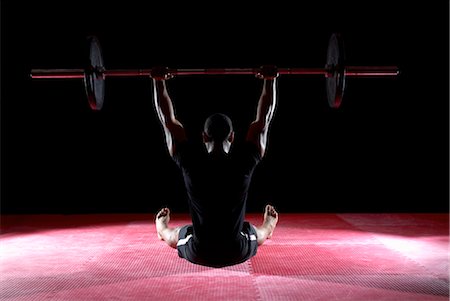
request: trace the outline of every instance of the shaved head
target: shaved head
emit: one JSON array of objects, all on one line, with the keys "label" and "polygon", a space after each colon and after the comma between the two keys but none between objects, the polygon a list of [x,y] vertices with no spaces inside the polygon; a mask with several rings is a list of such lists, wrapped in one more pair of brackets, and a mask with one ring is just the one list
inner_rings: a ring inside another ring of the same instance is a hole
[{"label": "shaved head", "polygon": [[206,120],[204,126],[204,131],[209,138],[214,141],[219,142],[226,140],[229,136],[233,130],[232,122],[230,118],[226,115],[221,113],[216,113],[209,116]]}]

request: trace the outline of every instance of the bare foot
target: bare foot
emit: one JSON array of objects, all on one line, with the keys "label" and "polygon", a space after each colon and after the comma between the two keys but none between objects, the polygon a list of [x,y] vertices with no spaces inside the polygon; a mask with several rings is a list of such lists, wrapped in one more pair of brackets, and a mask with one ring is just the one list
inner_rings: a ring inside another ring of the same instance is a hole
[{"label": "bare foot", "polygon": [[268,228],[269,233],[267,237],[269,239],[271,238],[274,230],[278,221],[278,214],[274,207],[270,205],[266,205],[265,209],[263,225],[267,230]]},{"label": "bare foot", "polygon": [[161,240],[163,240],[161,233],[162,231],[168,228],[168,224],[170,220],[170,212],[169,208],[163,208],[157,213],[155,221],[158,238]]}]

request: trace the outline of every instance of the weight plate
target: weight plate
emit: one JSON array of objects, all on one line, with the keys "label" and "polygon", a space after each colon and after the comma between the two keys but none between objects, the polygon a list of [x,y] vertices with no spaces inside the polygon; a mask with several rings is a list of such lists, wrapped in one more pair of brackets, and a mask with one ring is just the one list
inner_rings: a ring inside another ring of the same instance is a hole
[{"label": "weight plate", "polygon": [[329,72],[326,78],[326,85],[327,97],[330,107],[334,108],[338,108],[341,104],[344,92],[345,86],[345,57],[344,44],[342,38],[339,34],[333,33],[330,38],[328,46],[326,68]]},{"label": "weight plate", "polygon": [[103,73],[105,69],[104,67],[102,53],[100,45],[98,39],[94,36],[89,36],[87,40],[87,46],[89,54],[89,58],[85,72],[84,80],[85,88],[86,93],[90,107],[94,110],[101,110],[103,106],[104,101],[104,97],[105,85]]}]

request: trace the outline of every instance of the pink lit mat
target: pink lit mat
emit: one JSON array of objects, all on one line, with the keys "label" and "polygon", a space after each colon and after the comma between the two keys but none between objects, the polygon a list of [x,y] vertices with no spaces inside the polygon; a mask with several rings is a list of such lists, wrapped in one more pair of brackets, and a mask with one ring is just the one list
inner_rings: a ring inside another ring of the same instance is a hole
[{"label": "pink lit mat", "polygon": [[[2,233],[0,237],[0,300],[236,300],[394,300],[422,301],[429,300],[449,300],[449,214],[286,214],[280,213],[280,219],[272,239],[258,249],[257,255],[248,262],[230,267],[217,269],[194,265],[178,257],[177,252],[157,239],[152,214],[132,215],[26,215],[2,216]],[[171,225],[176,226],[189,223],[188,214],[172,214]],[[248,214],[247,219],[256,225],[261,222],[262,214]]]}]

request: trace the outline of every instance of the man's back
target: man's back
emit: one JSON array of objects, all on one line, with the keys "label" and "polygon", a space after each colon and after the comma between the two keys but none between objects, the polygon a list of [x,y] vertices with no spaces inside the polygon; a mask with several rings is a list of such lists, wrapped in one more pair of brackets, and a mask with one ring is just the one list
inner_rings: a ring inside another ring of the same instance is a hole
[{"label": "man's back", "polygon": [[182,170],[188,196],[190,209],[193,221],[194,235],[199,245],[212,243],[216,240],[225,240],[229,241],[239,239],[245,213],[248,191],[254,169],[261,159],[258,150],[253,144],[246,142],[234,145],[228,154],[224,153],[216,155],[208,154],[203,146],[186,142],[180,146],[174,160]]}]

